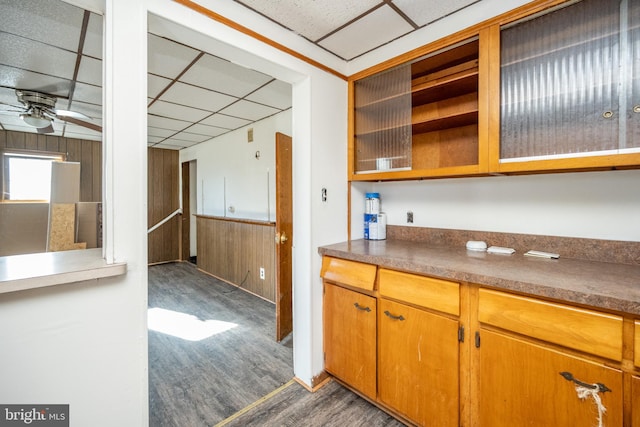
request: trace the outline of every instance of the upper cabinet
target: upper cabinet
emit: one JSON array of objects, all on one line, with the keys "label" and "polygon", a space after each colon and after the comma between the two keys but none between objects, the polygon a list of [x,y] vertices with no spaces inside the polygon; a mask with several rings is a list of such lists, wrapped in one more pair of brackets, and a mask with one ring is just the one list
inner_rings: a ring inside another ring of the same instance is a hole
[{"label": "upper cabinet", "polygon": [[500,110],[500,139],[493,158],[492,170],[502,172],[638,165],[640,158],[640,2],[627,0],[584,0],[534,18],[502,27],[500,41]]},{"label": "upper cabinet", "polygon": [[353,105],[352,120],[353,124],[351,174],[351,180],[392,179],[418,178],[427,175],[461,175],[478,173],[481,169],[480,164],[481,152],[487,149],[479,143],[478,132],[479,110],[479,37],[474,37],[421,58],[352,82]]},{"label": "upper cabinet", "polygon": [[628,167],[640,167],[640,2],[628,0],[584,0],[566,2],[549,9],[549,2],[535,1],[521,8],[359,74],[350,79],[349,144],[349,180],[417,179],[433,177]]}]

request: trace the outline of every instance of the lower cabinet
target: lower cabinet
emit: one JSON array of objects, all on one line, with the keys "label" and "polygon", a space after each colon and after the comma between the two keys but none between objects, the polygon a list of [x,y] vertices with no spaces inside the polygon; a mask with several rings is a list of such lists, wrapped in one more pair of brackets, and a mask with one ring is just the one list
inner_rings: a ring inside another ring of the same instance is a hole
[{"label": "lower cabinet", "polygon": [[323,263],[325,370],[385,409],[418,426],[442,426],[493,427],[538,426],[570,427],[579,426],[640,427],[640,321],[635,321],[633,334],[623,333],[625,320],[621,316],[491,289],[391,270],[353,261],[325,259]]},{"label": "lower cabinet", "polygon": [[[622,371],[607,367],[602,364],[559,352],[527,341],[492,331],[481,330],[479,382],[479,425],[492,427],[535,426],[573,427],[578,426],[603,426],[614,427],[623,425]],[[607,387],[593,395],[590,390],[597,383]],[[600,413],[602,417],[602,424],[598,424]],[[602,405],[599,411],[599,401]]]},{"label": "lower cabinet", "polygon": [[325,369],[369,398],[376,400],[376,298],[372,297],[325,282],[324,287],[324,337]]},{"label": "lower cabinet", "polygon": [[380,298],[379,303],[379,329],[378,333],[379,345],[378,374],[379,400],[420,425],[447,426],[458,426],[459,400],[458,384],[459,368],[459,345],[457,337],[458,321],[399,303]]}]

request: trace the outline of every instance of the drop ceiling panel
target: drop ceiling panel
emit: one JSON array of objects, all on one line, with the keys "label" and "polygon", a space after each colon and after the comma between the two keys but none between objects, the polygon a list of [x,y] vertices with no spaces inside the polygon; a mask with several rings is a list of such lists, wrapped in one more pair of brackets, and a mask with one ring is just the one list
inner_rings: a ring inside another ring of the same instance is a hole
[{"label": "drop ceiling panel", "polygon": [[243,97],[262,86],[272,79],[270,76],[245,68],[213,56],[206,54],[179,79],[186,83],[234,96]]},{"label": "drop ceiling panel", "polygon": [[148,74],[147,85],[147,96],[152,99],[156,97],[170,84],[172,80],[162,77],[151,74]]},{"label": "drop ceiling panel", "polygon": [[335,0],[313,1],[287,0],[236,0],[277,22],[281,22],[290,29],[313,41],[317,40],[337,28],[356,18],[379,4],[380,0]]},{"label": "drop ceiling panel", "polygon": [[94,13],[91,13],[86,34],[82,53],[85,55],[91,56],[98,59],[102,59],[102,17]]},{"label": "drop ceiling panel", "polygon": [[201,135],[187,132],[181,132],[172,136],[171,140],[172,139],[190,142],[193,143],[199,143],[204,141],[210,139],[209,137],[205,135]]},{"label": "drop ceiling panel", "polygon": [[30,89],[45,92],[54,95],[67,97],[69,93],[71,82],[70,80],[62,79],[37,73],[30,72],[16,68],[0,65],[0,86],[6,86],[12,88],[17,88]]},{"label": "drop ceiling panel", "polygon": [[172,136],[178,131],[174,130],[166,129],[148,126],[147,130],[148,136],[158,137],[163,139]]},{"label": "drop ceiling panel", "polygon": [[173,79],[174,79],[196,58],[199,52],[195,50],[166,39],[150,34],[148,40],[148,72]]},{"label": "drop ceiling panel", "polygon": [[101,87],[94,86],[78,82],[75,87],[73,98],[74,100],[100,105],[102,104],[102,91]]},{"label": "drop ceiling panel", "polygon": [[173,119],[152,114],[148,114],[147,121],[148,126],[150,126],[177,131],[187,128],[191,123],[187,121]]},{"label": "drop ceiling panel", "polygon": [[151,145],[156,144],[160,142],[164,139],[163,137],[159,137],[148,135],[147,140],[148,138],[148,144]]},{"label": "drop ceiling panel", "polygon": [[423,26],[440,19],[465,7],[478,2],[480,0],[452,0],[431,2],[410,0],[394,0],[394,4],[397,6],[417,24]]},{"label": "drop ceiling panel", "polygon": [[209,117],[201,122],[203,124],[227,129],[231,130],[236,129],[251,123],[249,120],[242,119],[222,114],[214,114],[213,116]]},{"label": "drop ceiling panel", "polygon": [[320,42],[319,45],[335,53],[342,58],[349,60],[412,31],[414,28],[390,7],[385,5],[379,8],[350,25],[333,34]]},{"label": "drop ceiling panel", "polygon": [[193,142],[187,141],[185,141],[173,138],[171,138],[163,140],[161,144],[166,145],[177,146],[183,148],[193,145],[198,144]]},{"label": "drop ceiling panel", "polygon": [[274,80],[246,97],[247,100],[268,105],[284,110],[290,108],[292,100],[291,85],[278,80]]},{"label": "drop ceiling panel", "polygon": [[200,123],[197,123],[188,128],[187,130],[192,133],[203,135],[210,137],[218,136],[225,133],[229,131],[228,129],[212,126],[205,125]]},{"label": "drop ceiling panel", "polygon": [[69,79],[73,78],[73,74],[75,66],[76,55],[71,52],[39,42],[19,37],[6,33],[0,32],[0,64],[6,65],[25,70],[33,71],[48,75]]},{"label": "drop ceiling panel", "polygon": [[216,112],[234,102],[236,98],[216,92],[176,81],[162,96],[161,99],[166,101],[198,108],[212,112]]},{"label": "drop ceiling panel", "polygon": [[164,143],[161,143],[153,145],[153,148],[165,149],[170,150],[179,150],[186,147],[183,147],[185,146],[166,144]]},{"label": "drop ceiling panel", "polygon": [[[8,108],[13,110],[13,106],[18,106],[20,102],[18,102],[15,94],[15,90],[11,88],[0,87],[0,111],[5,110]],[[0,72],[1,74],[1,69]]]},{"label": "drop ceiling panel", "polygon": [[210,112],[181,105],[161,101],[157,101],[147,109],[149,113],[169,118],[187,121],[188,122],[197,122],[211,114]]},{"label": "drop ceiling panel", "polygon": [[82,56],[78,72],[77,81],[86,83],[101,87],[102,85],[102,61],[86,56]]},{"label": "drop ceiling panel", "polygon": [[[65,3],[57,1],[27,0],[13,1],[2,0],[0,4],[0,28],[4,31],[33,40],[60,47],[73,51],[77,50],[81,26],[83,18],[83,10]],[[57,35],[52,38],[52,34]]]},{"label": "drop ceiling panel", "polygon": [[272,115],[278,113],[280,110],[267,106],[244,100],[241,100],[220,111],[223,114],[240,118],[245,119],[248,121],[256,121]]}]

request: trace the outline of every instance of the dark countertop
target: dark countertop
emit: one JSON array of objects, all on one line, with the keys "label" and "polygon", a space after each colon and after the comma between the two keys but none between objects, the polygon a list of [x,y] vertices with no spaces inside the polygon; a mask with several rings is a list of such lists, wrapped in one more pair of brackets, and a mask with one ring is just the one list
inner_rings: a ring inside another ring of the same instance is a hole
[{"label": "dark countertop", "polygon": [[427,243],[402,240],[385,240],[381,241],[356,240],[320,247],[319,254],[378,265],[382,267],[416,273],[455,281],[471,283],[542,297],[640,316],[640,266],[564,258],[548,259],[525,256],[521,253],[506,255],[467,251],[465,247],[436,246]]}]

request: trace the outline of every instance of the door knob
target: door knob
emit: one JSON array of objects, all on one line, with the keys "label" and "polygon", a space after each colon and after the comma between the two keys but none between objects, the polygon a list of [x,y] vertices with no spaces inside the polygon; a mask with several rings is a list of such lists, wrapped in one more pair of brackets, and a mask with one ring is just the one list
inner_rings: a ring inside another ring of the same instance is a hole
[{"label": "door knob", "polygon": [[276,245],[277,244],[281,244],[285,243],[288,239],[285,233],[283,231],[282,233],[278,232],[277,231],[275,238]]}]

